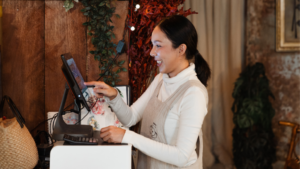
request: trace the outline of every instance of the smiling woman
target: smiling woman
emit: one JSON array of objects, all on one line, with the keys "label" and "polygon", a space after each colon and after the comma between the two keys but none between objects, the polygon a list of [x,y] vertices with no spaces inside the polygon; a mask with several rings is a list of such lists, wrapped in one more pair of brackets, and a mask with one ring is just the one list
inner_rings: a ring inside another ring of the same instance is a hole
[{"label": "smiling woman", "polygon": [[[142,119],[140,134],[130,131],[111,126],[106,128],[101,129],[100,137],[105,141],[119,143],[130,143],[139,150],[138,169],[151,168],[171,168],[202,169],[202,156],[203,148],[202,133],[201,129],[204,118],[207,112],[208,97],[206,87],[210,72],[209,67],[196,48],[198,39],[196,30],[190,21],[183,16],[175,15],[160,21],[153,31],[151,39],[153,47],[150,53],[158,65],[160,72],[155,78],[144,94],[130,107],[125,104],[116,90],[102,82],[88,82],[87,85],[96,85],[94,91],[100,97],[104,96],[107,102],[116,114],[121,123],[126,127],[130,127],[138,122]],[[190,62],[193,58],[196,64]],[[200,144],[196,141],[200,139]]]},{"label": "smiling woman", "polygon": [[[156,47],[161,47],[162,44],[168,48],[163,51],[169,55],[175,56],[177,57],[172,57],[174,61],[183,62],[179,65],[173,65],[173,67],[180,66],[176,69],[174,73],[176,75],[176,70],[179,72],[188,67],[188,62],[195,58],[195,64],[196,68],[197,76],[202,83],[207,87],[207,81],[210,76],[210,69],[207,63],[200,54],[197,49],[198,37],[196,30],[192,23],[184,17],[179,15],[174,15],[176,16],[166,18],[162,20],[154,30],[152,34],[152,43],[157,41],[158,45],[153,43],[153,48],[150,55],[155,56],[153,52],[155,52],[154,48],[157,49]],[[164,71],[160,73],[165,73]]]},{"label": "smiling woman", "polygon": [[160,73],[166,73],[168,74],[170,78],[175,76],[180,72],[185,69],[189,66],[189,63],[185,56],[185,53],[187,48],[185,44],[181,44],[179,47],[175,48],[174,49],[172,43],[163,31],[157,26],[154,30],[152,34],[152,39],[153,47],[150,53],[151,56],[156,60]]}]

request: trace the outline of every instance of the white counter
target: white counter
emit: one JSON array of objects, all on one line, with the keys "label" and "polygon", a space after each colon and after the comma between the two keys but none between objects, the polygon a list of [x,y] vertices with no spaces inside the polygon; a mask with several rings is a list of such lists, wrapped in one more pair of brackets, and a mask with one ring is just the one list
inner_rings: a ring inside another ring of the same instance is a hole
[{"label": "white counter", "polygon": [[122,145],[104,144],[91,146],[87,145],[63,145],[64,141],[57,141],[54,145],[53,149],[51,150],[50,157],[50,169],[131,169],[131,160],[132,162],[131,155],[132,145],[130,144],[126,145]]}]

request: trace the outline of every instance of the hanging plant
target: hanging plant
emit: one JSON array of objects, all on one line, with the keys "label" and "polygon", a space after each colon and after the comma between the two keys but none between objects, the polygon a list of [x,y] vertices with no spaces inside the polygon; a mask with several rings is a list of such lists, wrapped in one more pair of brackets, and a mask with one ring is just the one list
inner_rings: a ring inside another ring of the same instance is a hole
[{"label": "hanging plant", "polygon": [[152,48],[151,39],[151,35],[154,28],[157,23],[162,19],[168,16],[180,14],[179,15],[187,16],[191,14],[198,14],[195,12],[193,12],[189,9],[184,11],[182,6],[182,8],[178,10],[178,6],[183,4],[185,0],[141,0],[138,2],[140,8],[136,10],[134,9],[134,5],[132,0],[129,9],[129,26],[135,27],[135,31],[130,32],[130,44],[131,44],[129,52],[130,60],[129,66],[130,80],[130,84],[132,88],[132,96],[134,101],[144,92],[153,78],[156,74],[157,67],[156,63],[152,57],[150,57],[150,52]]},{"label": "hanging plant", "polygon": [[237,169],[271,169],[275,158],[275,151],[273,139],[274,135],[272,129],[272,119],[275,113],[269,100],[269,97],[275,99],[269,88],[269,82],[265,74],[263,63],[255,63],[257,64],[247,66],[235,83],[235,86],[233,94],[234,102],[232,108],[234,115],[233,119],[235,126],[233,130],[233,148],[234,162]]},{"label": "hanging plant", "polygon": [[[121,66],[126,62],[124,60],[117,62],[113,59],[116,57],[116,49],[115,51],[117,45],[111,42],[111,38],[116,38],[113,32],[114,26],[109,25],[112,23],[111,17],[115,17],[120,18],[119,14],[114,14],[116,8],[110,5],[115,5],[113,0],[80,0],[84,7],[81,11],[88,18],[87,22],[83,23],[84,26],[87,26],[89,36],[92,36],[91,41],[95,48],[96,49],[88,52],[94,55],[94,59],[100,62],[100,72],[99,76],[102,77],[104,82],[113,86],[115,86],[116,83],[121,81],[118,74],[122,71],[127,71],[127,69]],[[65,5],[66,11],[73,8],[74,4],[71,0],[66,0]],[[120,67],[115,71],[112,70],[116,67]],[[79,0],[74,0],[77,2]]]}]

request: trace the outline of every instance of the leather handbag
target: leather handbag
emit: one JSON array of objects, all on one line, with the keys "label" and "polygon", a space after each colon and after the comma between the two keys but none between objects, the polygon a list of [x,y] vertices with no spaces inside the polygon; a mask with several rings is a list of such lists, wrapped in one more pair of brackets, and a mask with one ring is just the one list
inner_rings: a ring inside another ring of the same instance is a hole
[{"label": "leather handbag", "polygon": [[[36,145],[33,138],[28,130],[25,125],[25,121],[16,106],[13,102],[8,96],[3,96],[0,106],[0,169],[10,169],[14,168],[25,169],[31,169],[35,167],[38,161],[38,153]],[[7,102],[9,106],[15,117],[11,119],[6,119],[3,115],[3,109],[5,101]]]}]

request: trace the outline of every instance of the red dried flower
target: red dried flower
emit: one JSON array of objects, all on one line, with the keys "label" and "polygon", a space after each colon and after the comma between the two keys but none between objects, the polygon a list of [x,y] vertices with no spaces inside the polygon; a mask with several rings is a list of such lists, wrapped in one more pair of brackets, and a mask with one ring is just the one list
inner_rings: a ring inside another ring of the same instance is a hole
[{"label": "red dried flower", "polygon": [[185,17],[191,14],[197,14],[196,12],[192,12],[190,9],[185,11],[184,12],[183,7],[178,11],[178,6],[184,3],[185,0],[139,0],[140,8],[138,11],[134,11],[133,1],[130,2],[129,9],[131,15],[128,15],[129,21],[129,25],[132,26],[134,25],[137,30],[130,32],[130,41],[131,45],[129,49],[130,63],[129,62],[130,83],[132,90],[133,101],[137,100],[138,97],[146,90],[147,86],[148,79],[153,77],[149,76],[155,76],[157,67],[155,62],[151,59],[150,52],[152,48],[151,39],[151,35],[155,25],[162,19],[168,16],[176,15],[177,14],[185,16]]}]

